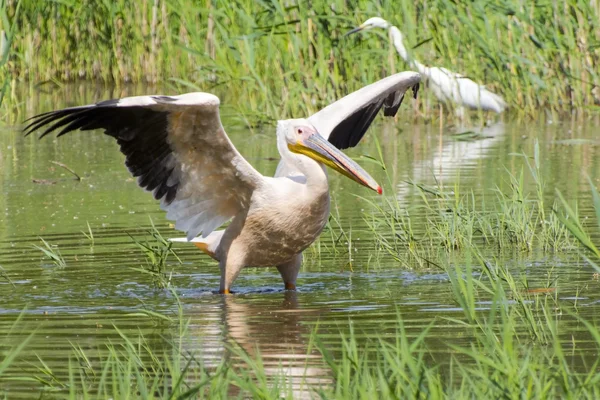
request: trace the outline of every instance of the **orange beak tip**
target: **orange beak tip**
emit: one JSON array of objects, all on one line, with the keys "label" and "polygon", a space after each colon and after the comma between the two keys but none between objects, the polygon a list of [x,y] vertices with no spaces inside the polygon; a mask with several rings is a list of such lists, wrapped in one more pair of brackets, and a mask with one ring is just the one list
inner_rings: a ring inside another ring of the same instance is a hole
[{"label": "orange beak tip", "polygon": [[380,195],[382,195],[383,192],[381,186],[378,186],[377,189],[377,193]]}]

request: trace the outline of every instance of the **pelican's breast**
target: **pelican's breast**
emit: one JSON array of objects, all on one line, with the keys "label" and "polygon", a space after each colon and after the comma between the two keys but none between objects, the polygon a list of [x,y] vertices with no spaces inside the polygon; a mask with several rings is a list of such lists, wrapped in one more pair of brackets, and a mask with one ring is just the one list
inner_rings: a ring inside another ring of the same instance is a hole
[{"label": "pelican's breast", "polygon": [[289,190],[272,192],[265,199],[264,204],[259,198],[254,206],[249,211],[239,236],[235,241],[242,241],[246,250],[246,266],[274,266],[288,261],[294,256],[304,250],[318,238],[328,220],[330,200],[328,190],[310,191],[305,184],[294,183]]}]

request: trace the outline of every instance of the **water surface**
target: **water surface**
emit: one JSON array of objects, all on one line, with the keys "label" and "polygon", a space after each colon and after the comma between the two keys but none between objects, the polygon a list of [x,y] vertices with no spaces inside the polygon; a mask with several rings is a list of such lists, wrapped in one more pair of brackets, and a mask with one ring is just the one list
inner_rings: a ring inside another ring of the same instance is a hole
[{"label": "water surface", "polygon": [[[67,379],[67,365],[74,345],[97,351],[104,344],[121,340],[114,326],[127,334],[156,338],[156,346],[173,328],[139,312],[146,309],[171,315],[176,311],[176,300],[168,290],[154,288],[150,277],[135,270],[146,263],[145,256],[131,239],[150,239],[151,220],[165,237],[183,236],[174,230],[153,198],[139,188],[123,166],[123,158],[112,139],[93,132],[71,134],[58,140],[52,136],[40,141],[20,134],[20,125],[0,127],[0,264],[6,276],[0,279],[0,352],[20,342],[35,329],[36,335],[6,376],[38,375],[38,356],[62,379]],[[433,358],[440,363],[449,358],[449,343],[466,344],[469,340],[461,327],[443,317],[462,318],[462,312],[453,299],[447,275],[442,270],[401,263],[377,249],[377,243],[366,222],[373,211],[367,200],[383,205],[386,199],[331,171],[332,221],[317,243],[307,250],[296,293],[284,291],[276,268],[245,269],[235,283],[235,296],[214,295],[219,283],[218,264],[189,245],[179,244],[174,248],[183,263],[171,258],[172,283],[191,325],[186,346],[201,355],[209,366],[228,356],[225,344],[235,342],[251,353],[260,350],[266,366],[276,372],[283,368],[302,395],[310,385],[327,384],[329,375],[319,355],[308,348],[312,331],[318,324],[319,336],[334,351],[340,347],[340,332],[348,332],[350,325],[360,341],[376,334],[394,337],[399,312],[411,337],[433,323],[429,339]],[[423,231],[427,219],[419,214],[420,192],[412,183],[453,187],[458,182],[463,193],[473,193],[476,199],[493,202],[497,188],[508,189],[508,173],[518,174],[525,165],[517,153],[533,155],[535,140],[539,141],[541,166],[546,185],[546,203],[551,207],[558,187],[569,199],[578,201],[580,215],[593,217],[587,176],[600,177],[596,121],[542,122],[495,122],[484,128],[446,126],[442,128],[412,121],[408,112],[400,115],[398,122],[378,120],[359,147],[348,152],[381,182],[386,182],[384,197],[397,200],[410,211],[414,231]],[[544,252],[537,249],[532,252],[484,250],[519,274],[526,274],[532,287],[552,287],[559,302],[578,303],[580,315],[594,319],[598,314],[598,280],[578,251]],[[234,111],[224,109],[224,126],[241,153],[263,174],[274,174],[278,158],[272,126],[247,131],[234,116]],[[51,109],[121,96],[125,93],[87,90],[48,94],[38,93],[23,109],[23,118]],[[585,354],[589,340],[582,327],[566,318],[561,326],[565,339],[579,341],[577,351]],[[39,389],[39,384],[5,379],[0,386],[11,397],[26,397]],[[33,246],[42,246],[41,238],[57,248],[67,263],[59,268]],[[381,143],[388,172],[361,156],[378,157],[376,139]],[[51,161],[62,162],[84,178],[80,181]],[[455,263],[466,262],[460,252],[448,255]],[[525,187],[533,194],[533,180],[525,173]],[[11,326],[21,312],[25,318],[14,331]],[[475,135],[454,135],[473,129]],[[481,302],[480,309],[488,309],[489,303]],[[92,229],[93,241],[85,235]]]}]

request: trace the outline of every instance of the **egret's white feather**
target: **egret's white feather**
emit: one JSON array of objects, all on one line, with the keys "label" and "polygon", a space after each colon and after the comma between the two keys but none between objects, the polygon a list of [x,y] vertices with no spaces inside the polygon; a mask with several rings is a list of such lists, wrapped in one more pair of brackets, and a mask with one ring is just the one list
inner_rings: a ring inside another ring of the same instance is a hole
[{"label": "egret's white feather", "polygon": [[413,68],[425,77],[434,94],[440,101],[452,103],[459,108],[466,107],[472,109],[481,109],[485,111],[493,111],[497,113],[503,112],[508,106],[502,97],[494,93],[477,83],[461,74],[454,72],[442,67],[429,67],[412,58],[406,48],[403,41],[404,37],[401,31],[387,21],[379,17],[375,17],[367,20],[358,28],[350,32],[356,32],[362,29],[382,28],[388,30],[392,43],[400,56],[403,59]]}]

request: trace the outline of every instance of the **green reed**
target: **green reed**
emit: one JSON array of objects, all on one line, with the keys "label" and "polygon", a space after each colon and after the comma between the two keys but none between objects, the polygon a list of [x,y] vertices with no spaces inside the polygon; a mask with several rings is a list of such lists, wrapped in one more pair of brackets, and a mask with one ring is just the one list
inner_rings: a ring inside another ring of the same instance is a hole
[{"label": "green reed", "polygon": [[[431,261],[423,256],[423,238],[418,236],[413,227],[411,215],[417,209],[406,209],[395,196],[385,196],[383,205],[375,201],[365,198],[360,198],[371,206],[374,212],[365,214],[364,220],[373,236],[377,241],[376,256],[380,257],[382,252],[390,256],[404,267],[410,268],[415,264],[420,267],[430,267]],[[378,165],[384,172],[389,190],[394,187],[393,181],[389,171],[384,162],[382,149],[379,140],[374,137],[378,158],[365,158]],[[408,257],[404,257],[400,255],[406,248]]]},{"label": "green reed", "polygon": [[10,86],[13,79],[11,72],[10,60],[15,58],[16,54],[14,50],[14,43],[17,30],[17,23],[19,19],[21,8],[21,1],[13,2],[9,7],[9,0],[0,0],[0,78],[2,82],[0,90],[0,107],[5,101],[6,96],[10,94]]},{"label": "green reed", "polygon": [[88,230],[87,232],[83,231],[80,232],[87,238],[90,243],[91,247],[93,247],[95,243],[95,240],[93,232],[91,227],[88,221],[86,221],[86,223]]},{"label": "green reed", "polygon": [[[572,208],[562,195],[560,191],[556,190],[559,197],[561,206],[565,211],[563,215],[556,207],[554,210],[555,215],[566,228],[584,247],[592,252],[598,260],[600,257],[600,251],[597,246],[593,241],[590,235],[579,220],[577,211]],[[592,194],[593,204],[596,216],[596,221],[600,229],[600,194],[590,178],[588,178]]]},{"label": "green reed", "polygon": [[[6,16],[3,21],[13,20],[14,48],[5,68],[12,78],[52,88],[60,82],[83,79],[116,83],[139,82],[169,84],[176,90],[205,90],[220,93],[246,124],[253,125],[274,119],[311,113],[352,90],[390,74],[408,68],[390,47],[383,31],[344,37],[345,32],[372,16],[381,15],[404,31],[407,44],[415,57],[425,64],[446,67],[485,84],[491,89],[504,95],[515,114],[537,115],[542,107],[553,113],[575,110],[584,112],[598,110],[593,106],[600,101],[600,90],[598,33],[600,26],[598,14],[587,0],[570,0],[548,4],[525,4],[519,0],[506,0],[495,5],[483,0],[468,2],[385,0],[378,3],[362,0],[349,4],[342,0],[291,3],[281,0],[258,2],[249,0],[196,2],[180,0],[101,1],[69,0],[59,2],[13,1],[4,0],[1,4]],[[437,115],[437,100],[425,89],[419,107],[422,113]]]}]

